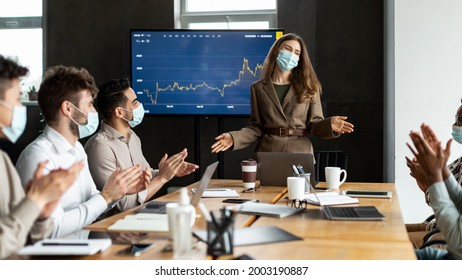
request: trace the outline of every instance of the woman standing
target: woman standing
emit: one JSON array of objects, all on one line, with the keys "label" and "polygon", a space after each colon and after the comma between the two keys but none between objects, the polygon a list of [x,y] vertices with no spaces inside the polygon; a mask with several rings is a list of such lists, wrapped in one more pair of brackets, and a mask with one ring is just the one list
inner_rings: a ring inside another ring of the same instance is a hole
[{"label": "woman standing", "polygon": [[211,147],[213,154],[229,149],[236,150],[244,148],[256,141],[260,141],[256,148],[256,152],[292,152],[313,153],[313,147],[308,135],[312,135],[322,138],[338,138],[340,134],[353,132],[353,124],[346,121],[347,117],[343,116],[337,116],[324,119],[320,99],[321,87],[313,68],[305,44],[299,36],[289,33],[278,39],[271,48],[263,65],[261,79],[251,85],[251,115],[249,125],[240,130],[221,134],[214,139],[218,140]]}]

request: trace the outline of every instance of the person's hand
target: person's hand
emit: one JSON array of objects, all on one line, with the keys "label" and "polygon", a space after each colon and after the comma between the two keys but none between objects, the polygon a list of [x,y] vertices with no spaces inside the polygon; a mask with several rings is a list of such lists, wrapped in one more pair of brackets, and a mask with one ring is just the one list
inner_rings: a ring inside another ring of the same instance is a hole
[{"label": "person's hand", "polygon": [[140,181],[134,186],[130,189],[128,190],[126,194],[129,195],[137,193],[146,189],[148,186],[151,180],[151,172],[150,167],[147,167],[140,175],[139,177]]},{"label": "person's hand", "polygon": [[195,170],[199,168],[199,166],[188,162],[183,162],[183,163],[178,170],[175,175],[177,177],[182,177],[190,174],[194,172],[195,172]]},{"label": "person's hand", "polygon": [[345,116],[333,116],[331,120],[331,126],[333,131],[340,134],[349,133],[353,132],[354,126],[353,124],[346,121],[347,117]]},{"label": "person's hand", "polygon": [[62,195],[70,188],[80,173],[84,166],[83,162],[76,162],[68,169],[59,169],[51,171],[48,175],[43,175],[43,171],[48,161],[46,161],[39,164],[30,182],[27,184],[26,189],[27,197],[36,203],[36,204],[40,210],[40,219],[45,219],[50,216],[58,204]]},{"label": "person's hand", "polygon": [[417,184],[422,191],[425,192],[428,188],[429,186],[427,176],[420,166],[415,158],[412,160],[405,156],[407,164],[411,172],[410,175],[416,180]]},{"label": "person's hand", "polygon": [[128,191],[135,187],[140,181],[140,176],[142,173],[140,165],[136,165],[121,171],[118,166],[115,171],[110,175],[101,193],[101,194],[108,204],[126,195]]},{"label": "person's hand", "polygon": [[451,138],[447,143],[444,151],[439,140],[435,146],[436,150],[433,149],[428,143],[419,133],[415,132],[410,132],[410,137],[414,144],[415,148],[414,150],[408,143],[407,145],[415,157],[417,162],[421,167],[424,173],[427,174],[428,181],[428,185],[431,185],[435,183],[443,180],[443,170],[446,166],[446,162],[444,156],[445,153],[451,154],[450,153]]},{"label": "person's hand", "polygon": [[162,183],[165,183],[171,180],[179,170],[182,166],[187,155],[187,149],[184,149],[184,150],[170,157],[166,154],[162,157],[158,165],[159,171],[155,178],[160,178]]},{"label": "person's hand", "polygon": [[[423,123],[421,126],[421,130],[423,138],[426,140],[430,148],[434,151],[436,151],[439,145],[441,145],[440,141],[439,140],[436,136],[434,132],[429,125]],[[450,155],[450,151],[449,151],[445,149],[443,151],[444,163],[446,166]]]},{"label": "person's hand", "polygon": [[215,138],[215,140],[218,140],[211,146],[212,152],[212,153],[216,153],[220,152],[225,151],[234,145],[233,137],[232,137],[230,133],[223,133]]}]

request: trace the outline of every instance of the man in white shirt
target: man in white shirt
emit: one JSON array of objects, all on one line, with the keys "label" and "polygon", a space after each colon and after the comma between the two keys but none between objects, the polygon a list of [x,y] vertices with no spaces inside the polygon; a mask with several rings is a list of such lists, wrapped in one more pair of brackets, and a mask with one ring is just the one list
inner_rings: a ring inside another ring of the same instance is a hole
[{"label": "man in white shirt", "polygon": [[101,192],[97,190],[92,178],[88,167],[87,156],[82,145],[78,140],[94,133],[99,123],[98,116],[92,104],[97,92],[94,80],[87,70],[73,67],[55,66],[47,71],[38,93],[38,103],[47,125],[43,133],[35,140],[21,153],[16,166],[24,186],[31,178],[38,163],[48,160],[45,170],[49,171],[61,168],[68,168],[76,162],[83,161],[85,166],[75,182],[63,196],[51,216],[54,223],[52,237],[57,238],[79,230],[91,223],[119,199],[128,193],[135,193],[147,185],[146,180],[139,166],[133,166],[124,170],[117,168],[112,174]]}]

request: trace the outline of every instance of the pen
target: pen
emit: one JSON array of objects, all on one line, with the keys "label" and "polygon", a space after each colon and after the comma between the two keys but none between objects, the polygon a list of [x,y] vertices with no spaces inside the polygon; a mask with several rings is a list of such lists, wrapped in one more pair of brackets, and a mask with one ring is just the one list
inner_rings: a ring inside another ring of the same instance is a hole
[{"label": "pen", "polygon": [[289,164],[292,169],[294,173],[294,174],[298,175],[299,173],[297,169],[294,164]]},{"label": "pen", "polygon": [[198,205],[199,208],[202,212],[207,222],[211,222],[212,220],[210,214],[203,203],[201,202],[199,202]]},{"label": "pen", "polygon": [[87,246],[90,244],[86,243],[68,243],[52,242],[44,242],[40,245],[45,246]]}]

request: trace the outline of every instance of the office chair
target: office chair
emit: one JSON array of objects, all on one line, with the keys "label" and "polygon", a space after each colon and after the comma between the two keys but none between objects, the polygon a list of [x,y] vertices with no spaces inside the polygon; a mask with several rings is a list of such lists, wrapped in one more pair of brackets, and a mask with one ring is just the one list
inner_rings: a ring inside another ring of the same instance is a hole
[{"label": "office chair", "polygon": [[328,166],[340,167],[341,168],[347,170],[347,155],[342,151],[314,151],[315,163],[315,178],[316,182],[325,181],[325,175],[324,168]]},{"label": "office chair", "polygon": [[441,249],[447,249],[447,244],[444,238],[444,236],[439,228],[437,228],[427,233],[423,238],[423,245],[418,249],[422,249],[430,246],[435,247]]}]

